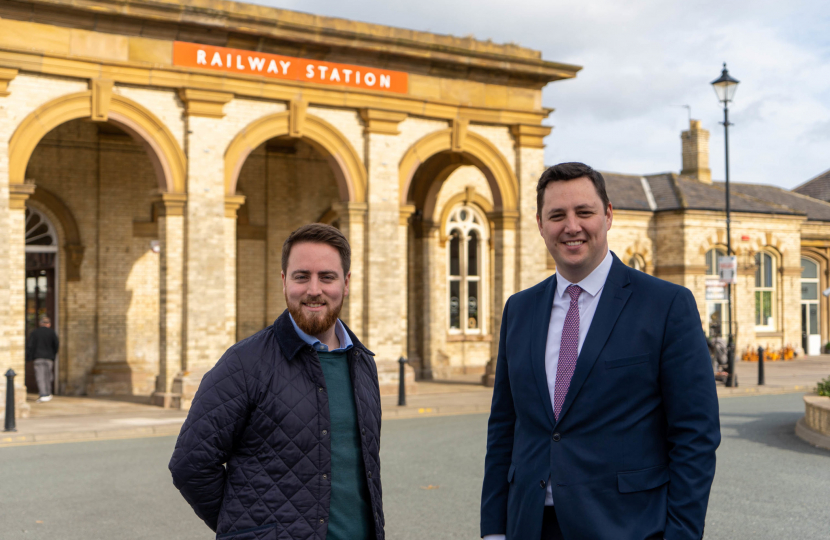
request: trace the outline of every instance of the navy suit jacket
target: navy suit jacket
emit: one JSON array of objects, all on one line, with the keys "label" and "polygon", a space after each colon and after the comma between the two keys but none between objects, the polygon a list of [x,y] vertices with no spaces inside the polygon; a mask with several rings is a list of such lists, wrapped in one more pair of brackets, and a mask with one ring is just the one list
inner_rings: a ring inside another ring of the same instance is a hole
[{"label": "navy suit jacket", "polygon": [[715,471],[715,453],[720,441],[718,405],[711,362],[694,298],[688,289],[628,268],[615,256],[578,360],[558,421],[554,417],[545,371],[545,347],[556,285],[556,275],[511,297],[504,308],[489,428],[481,508],[481,535],[506,534],[508,540],[535,540],[540,538],[547,480],[550,476],[558,521],[566,540],[642,540],[651,538],[681,540],[702,538],[709,493]]}]

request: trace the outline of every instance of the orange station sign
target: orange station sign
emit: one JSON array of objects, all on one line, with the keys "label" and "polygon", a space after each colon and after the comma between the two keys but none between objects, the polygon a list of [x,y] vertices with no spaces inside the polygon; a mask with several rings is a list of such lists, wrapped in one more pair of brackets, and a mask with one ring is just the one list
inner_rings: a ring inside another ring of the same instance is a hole
[{"label": "orange station sign", "polygon": [[408,73],[366,67],[305,59],[251,51],[175,41],[173,53],[173,64],[177,66],[198,68],[233,73],[263,76],[269,78],[291,80],[346,87],[406,94],[408,90]]}]

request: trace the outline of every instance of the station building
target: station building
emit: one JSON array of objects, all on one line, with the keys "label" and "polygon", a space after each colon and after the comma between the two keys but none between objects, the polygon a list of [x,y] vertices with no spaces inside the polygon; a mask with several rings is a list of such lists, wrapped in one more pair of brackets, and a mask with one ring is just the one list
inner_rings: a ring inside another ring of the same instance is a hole
[{"label": "station building", "polygon": [[[551,131],[541,123],[552,112],[542,106],[541,91],[547,83],[575,77],[580,67],[548,61],[530,49],[216,0],[0,0],[0,283],[0,367],[25,374],[24,342],[40,316],[49,314],[61,339],[55,393],[147,396],[157,404],[187,408],[201,378],[231,344],[270,325],[285,308],[280,275],[280,247],[291,230],[313,221],[339,226],[353,245],[351,289],[342,318],[376,355],[383,390],[397,388],[398,357],[409,358],[408,380],[483,373],[496,348],[502,306],[510,294],[534,284],[550,273],[535,222],[535,184],[544,167],[543,138]],[[31,377],[16,377],[18,411],[26,414],[25,387],[35,389]]]},{"label": "station building", "polygon": [[745,182],[730,182],[731,244],[739,266],[733,290],[731,318],[725,294],[718,286],[718,257],[727,255],[725,183],[713,181],[709,160],[709,132],[696,120],[691,120],[689,129],[681,134],[682,170],[678,173],[635,175],[604,173],[610,200],[614,206],[614,222],[609,234],[609,246],[626,264],[658,277],[685,286],[693,292],[701,315],[701,324],[709,337],[726,336],[731,321],[738,357],[761,346],[778,354],[786,348],[798,354],[819,355],[830,338],[830,300],[821,293],[830,286],[830,174],[825,174],[791,191],[779,187]]}]

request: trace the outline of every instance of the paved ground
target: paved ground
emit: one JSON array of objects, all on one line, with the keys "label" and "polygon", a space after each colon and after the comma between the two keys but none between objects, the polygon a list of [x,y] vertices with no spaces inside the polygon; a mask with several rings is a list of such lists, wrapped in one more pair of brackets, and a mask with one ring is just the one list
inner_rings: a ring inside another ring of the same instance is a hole
[{"label": "paved ground", "polygon": [[[29,418],[19,420],[17,433],[0,433],[0,447],[35,442],[57,442],[73,440],[96,440],[169,435],[177,434],[186,415],[180,411],[166,410],[133,401],[118,401],[109,399],[57,396],[49,403],[35,404],[36,395],[30,395],[31,414]],[[418,394],[408,396],[406,407],[397,407],[397,396],[383,396],[382,401],[384,418],[412,418],[489,412],[492,390],[480,385],[480,376],[470,376],[451,382],[420,382]],[[718,395],[723,396],[809,392],[815,388],[816,382],[830,375],[830,354],[787,362],[769,362],[765,364],[766,386],[757,386],[757,363],[738,362],[736,366],[739,384],[738,388],[726,388],[719,384]]]},{"label": "paved ground", "polygon": [[[0,535],[4,540],[31,539],[93,540],[174,538],[184,540],[212,539],[210,531],[199,521],[171,485],[166,467],[175,437],[164,437],[33,445],[0,448],[0,465],[3,469],[0,485]],[[799,394],[721,398],[723,439],[707,522],[706,539],[733,540],[827,539],[830,520],[830,452],[815,449],[793,436],[794,422],[803,415],[803,402]],[[486,414],[388,420],[384,423],[382,452],[384,495],[389,540],[478,539],[478,506],[486,431]]]}]

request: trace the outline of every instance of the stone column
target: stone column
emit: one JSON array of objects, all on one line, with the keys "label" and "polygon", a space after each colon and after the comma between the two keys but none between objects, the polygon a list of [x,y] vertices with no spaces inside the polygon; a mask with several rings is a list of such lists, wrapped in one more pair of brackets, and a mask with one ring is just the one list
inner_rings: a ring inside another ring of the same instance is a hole
[{"label": "stone column", "polygon": [[515,139],[516,161],[516,175],[518,182],[518,206],[519,214],[517,255],[518,259],[518,291],[531,287],[546,277],[546,247],[538,231],[536,220],[536,187],[540,176],[545,169],[544,158],[544,137],[548,135],[552,128],[539,125],[515,125],[511,129]]},{"label": "stone column", "polygon": [[416,223],[416,237],[420,258],[420,281],[417,285],[421,303],[419,317],[422,330],[421,337],[422,341],[421,376],[429,380],[449,377],[449,358],[445,352],[448,323],[447,318],[447,273],[446,258],[439,254],[440,241],[440,227],[431,221],[422,220]]},{"label": "stone column", "polygon": [[160,267],[159,291],[160,299],[160,337],[159,372],[156,383],[156,391],[153,396],[153,403],[159,406],[179,408],[181,395],[172,392],[173,379],[182,371],[182,329],[183,295],[184,243],[184,213],[186,201],[186,193],[159,193],[155,202],[157,210],[158,221]]},{"label": "stone column", "polygon": [[[398,371],[397,359],[405,353],[406,315],[404,310],[406,303],[405,259],[401,260],[403,249],[400,245],[399,225],[400,221],[398,164],[405,148],[400,147],[397,124],[404,119],[405,115],[367,109],[360,112],[365,124],[365,152],[367,168],[367,218],[365,284],[367,297],[364,308],[368,313],[368,324],[364,329],[367,346],[375,353],[382,393],[392,393],[397,391]],[[414,372],[410,367],[407,377],[414,384]]]},{"label": "stone column", "polygon": [[[0,376],[4,375],[10,367],[17,374],[14,379],[15,403],[15,416],[19,418],[27,417],[30,409],[26,401],[25,372],[25,305],[26,299],[25,282],[26,278],[25,261],[26,257],[25,252],[25,202],[35,190],[35,184],[13,184],[9,186],[8,243],[8,306],[5,338],[8,348],[7,364],[2,366]],[[4,376],[2,382],[2,401],[0,405],[5,412],[5,401],[6,381]]]},{"label": "stone column", "polygon": [[237,211],[244,203],[245,195],[235,195],[231,196],[225,195],[225,218],[224,222],[225,240],[225,283],[226,305],[225,311],[226,321],[226,329],[229,343],[236,343],[237,313],[237,279]]},{"label": "stone column", "polygon": [[194,395],[203,376],[220,358],[233,341],[229,336],[226,312],[228,308],[226,280],[228,266],[226,262],[227,248],[224,173],[224,146],[215,135],[227,129],[222,122],[222,106],[233,98],[232,94],[186,90],[179,93],[186,107],[187,189],[188,197],[185,213],[185,238],[183,370],[174,380],[173,392],[181,394],[181,409],[189,409]]},{"label": "stone column", "polygon": [[366,340],[365,330],[368,313],[365,308],[365,267],[364,263],[365,255],[365,223],[367,212],[367,203],[340,202],[333,205],[333,209],[337,214],[341,231],[348,239],[351,249],[351,258],[349,295],[344,302],[341,317],[349,327],[362,341]]},{"label": "stone column", "polygon": [[[492,227],[493,250],[494,254],[493,269],[493,290],[491,334],[491,356],[483,381],[485,385],[492,386],[495,373],[495,363],[498,353],[500,330],[504,306],[510,296],[519,290],[518,281],[518,272],[516,259],[518,229],[520,218],[519,212],[513,211],[496,211],[488,214]],[[545,253],[543,243],[541,253]]]}]

